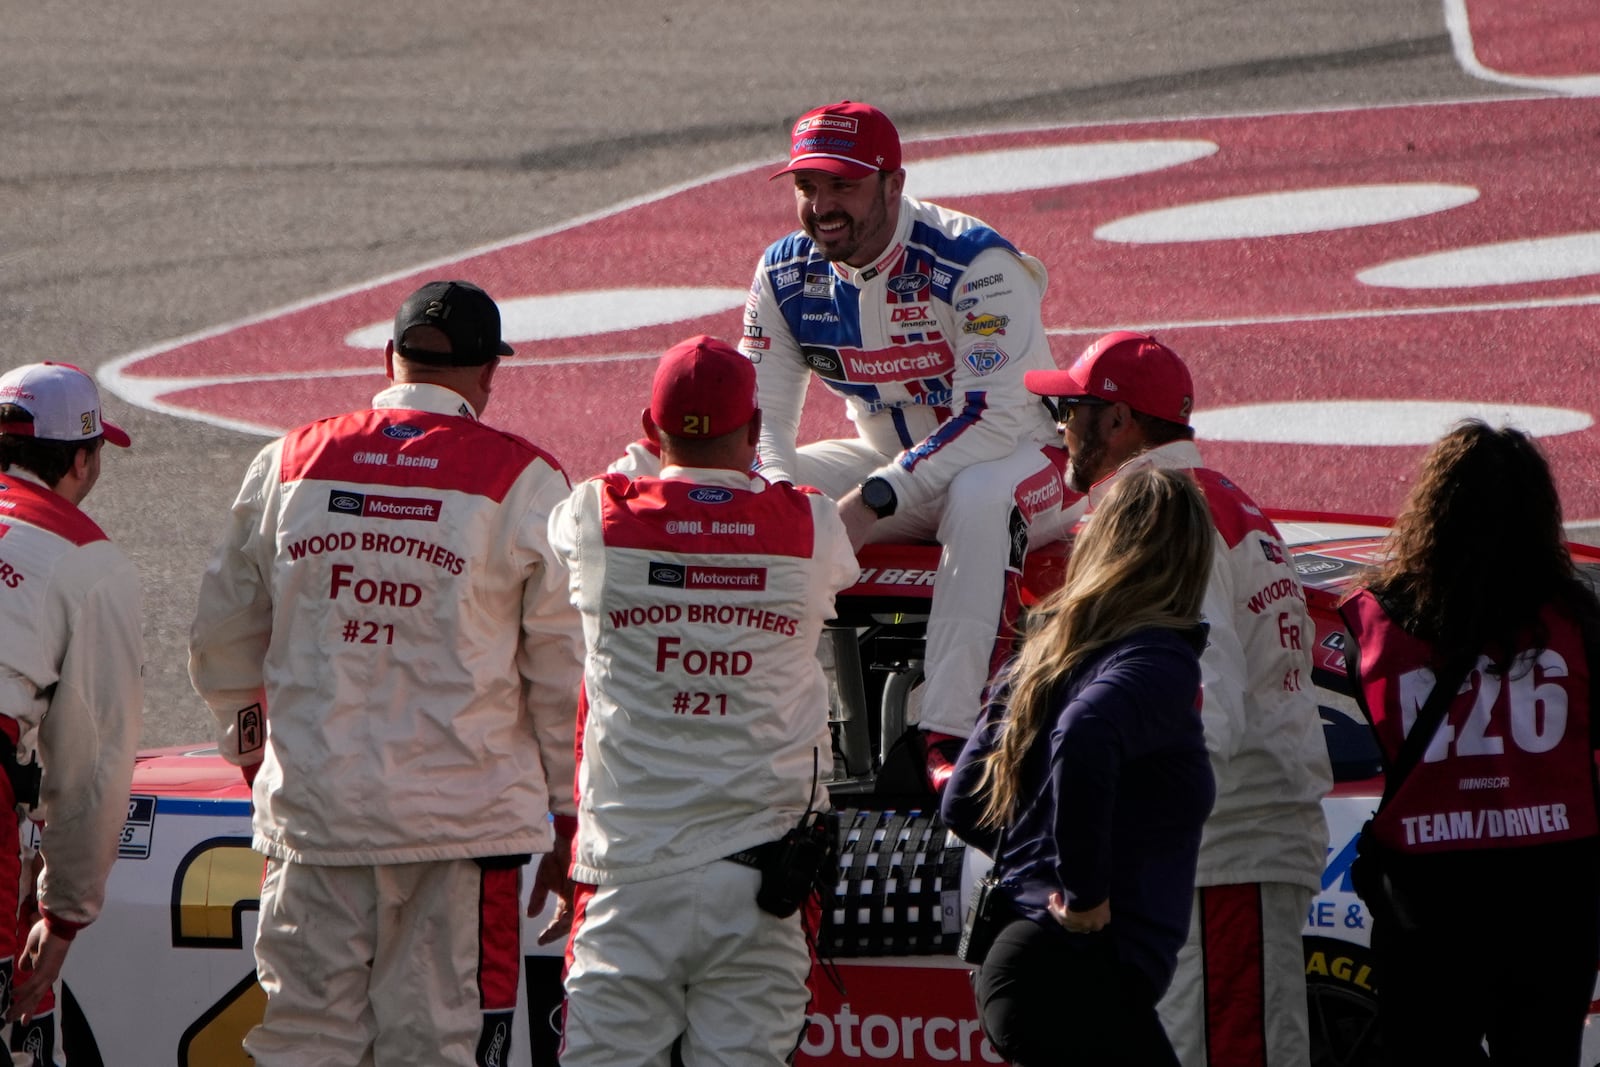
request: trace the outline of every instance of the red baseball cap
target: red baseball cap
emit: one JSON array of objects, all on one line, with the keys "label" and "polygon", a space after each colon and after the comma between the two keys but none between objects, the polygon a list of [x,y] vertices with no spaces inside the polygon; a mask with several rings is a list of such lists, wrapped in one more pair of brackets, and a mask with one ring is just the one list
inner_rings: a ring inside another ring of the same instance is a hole
[{"label": "red baseball cap", "polygon": [[1114,403],[1125,402],[1135,411],[1182,425],[1188,425],[1193,408],[1194,392],[1190,373],[1178,354],[1148,335],[1124,330],[1106,334],[1088,346],[1067,370],[1027,371],[1024,378],[1026,388],[1036,394],[1068,400],[1087,397]]},{"label": "red baseball cap", "polygon": [[868,104],[846,101],[815,108],[801,116],[793,126],[789,164],[771,177],[802,170],[816,170],[851,179],[860,179],[880,171],[895,171],[901,167],[900,141],[896,128],[882,112]]},{"label": "red baseball cap", "polygon": [[658,430],[676,437],[711,438],[729,433],[747,425],[756,411],[756,376],[753,364],[738,350],[716,338],[699,334],[670,347],[661,359],[654,375],[649,413]]}]

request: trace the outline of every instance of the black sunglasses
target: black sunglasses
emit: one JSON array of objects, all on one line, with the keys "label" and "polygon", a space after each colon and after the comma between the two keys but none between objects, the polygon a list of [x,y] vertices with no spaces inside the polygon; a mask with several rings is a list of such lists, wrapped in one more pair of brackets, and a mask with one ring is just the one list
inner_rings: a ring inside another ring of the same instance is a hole
[{"label": "black sunglasses", "polygon": [[1096,397],[1084,395],[1067,397],[1043,397],[1043,401],[1057,423],[1064,422],[1070,408],[1094,408],[1110,406],[1113,402]]}]

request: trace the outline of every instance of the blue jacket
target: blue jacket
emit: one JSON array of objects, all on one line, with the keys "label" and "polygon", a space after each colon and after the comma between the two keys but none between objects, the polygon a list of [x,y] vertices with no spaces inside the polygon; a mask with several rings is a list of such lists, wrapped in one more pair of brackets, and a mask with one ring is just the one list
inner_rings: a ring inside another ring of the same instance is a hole
[{"label": "blue jacket", "polygon": [[1060,891],[1074,909],[1085,910],[1111,898],[1111,926],[1120,954],[1147,976],[1158,995],[1167,988],[1188,929],[1201,830],[1216,795],[1198,707],[1202,633],[1153,628],[1138,632],[1102,650],[1080,666],[1052,693],[1055,719],[1041,730],[1021,767],[1020,809],[1002,834],[977,824],[984,798],[976,792],[984,758],[994,746],[1007,711],[1003,692],[988,708],[961,755],[942,802],[942,818],[959,837],[994,857],[1004,899],[1024,918],[1056,929],[1046,905],[1052,892]]}]

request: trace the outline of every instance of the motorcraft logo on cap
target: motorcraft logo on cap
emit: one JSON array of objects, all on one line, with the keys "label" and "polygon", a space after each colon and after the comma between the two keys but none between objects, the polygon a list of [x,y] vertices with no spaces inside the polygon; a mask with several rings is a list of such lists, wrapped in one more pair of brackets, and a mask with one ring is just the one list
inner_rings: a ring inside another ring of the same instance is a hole
[{"label": "motorcraft logo on cap", "polygon": [[827,114],[802,117],[796,124],[793,132],[797,135],[813,130],[829,130],[853,133],[859,132],[859,122],[855,117]]},{"label": "motorcraft logo on cap", "polygon": [[813,109],[800,117],[792,128],[788,165],[771,176],[801,171],[813,170],[853,180],[863,179],[878,171],[897,171],[901,164],[901,152],[898,132],[888,118],[876,108],[860,102],[841,101]]}]

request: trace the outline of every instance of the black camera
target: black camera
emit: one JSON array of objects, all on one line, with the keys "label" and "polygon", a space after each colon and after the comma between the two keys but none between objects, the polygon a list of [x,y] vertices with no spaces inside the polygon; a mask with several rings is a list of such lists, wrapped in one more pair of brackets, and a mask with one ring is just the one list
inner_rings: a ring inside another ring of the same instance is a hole
[{"label": "black camera", "polygon": [[785,919],[796,912],[815,889],[825,897],[831,896],[838,877],[838,819],[833,813],[808,811],[797,826],[788,831],[779,841],[764,846],[760,867],[761,883],[757,895],[757,904],[762,910]]},{"label": "black camera", "polygon": [[15,746],[4,735],[0,733],[0,770],[10,779],[15,804],[31,807],[36,806],[39,802],[42,777],[42,769],[35,754],[27,764],[20,764]]}]

